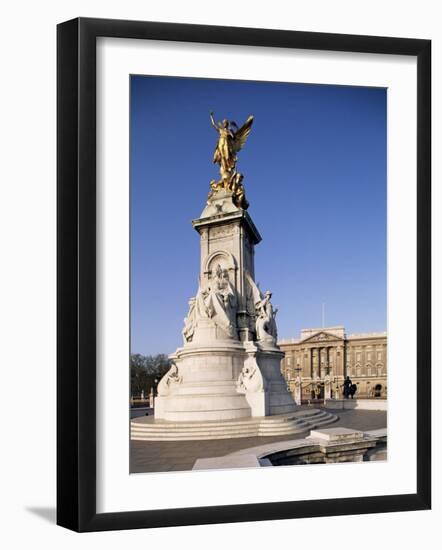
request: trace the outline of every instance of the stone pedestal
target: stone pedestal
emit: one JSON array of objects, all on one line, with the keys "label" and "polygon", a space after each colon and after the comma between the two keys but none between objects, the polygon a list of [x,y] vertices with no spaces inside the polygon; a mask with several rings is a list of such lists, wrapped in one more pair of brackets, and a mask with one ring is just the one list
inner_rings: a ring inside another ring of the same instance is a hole
[{"label": "stone pedestal", "polygon": [[294,400],[297,406],[301,405],[302,395],[302,382],[301,378],[298,374],[295,380],[294,395]]},{"label": "stone pedestal", "polygon": [[232,203],[232,194],[223,189],[212,195],[199,218],[191,222],[200,235],[201,253],[199,287],[196,296],[189,301],[189,310],[183,331],[184,345],[171,355],[172,367],[158,384],[158,396],[155,400],[155,418],[177,422],[198,422],[228,420],[273,415],[294,412],[295,404],[280,370],[280,363],[284,355],[277,345],[275,315],[270,301],[271,293],[263,294],[254,282],[254,247],[262,240],[249,214]]},{"label": "stone pedestal", "polygon": [[326,375],[324,378],[324,403],[326,399],[331,399],[331,392],[332,384],[331,379],[329,375]]},{"label": "stone pedestal", "polygon": [[227,271],[229,280],[236,291],[238,300],[237,315],[237,327],[239,339],[243,341],[253,340],[254,322],[250,317],[250,310],[247,303],[248,296],[247,279],[248,274],[254,280],[254,247],[261,241],[261,237],[248,212],[237,207],[232,203],[232,194],[222,189],[209,201],[202,213],[200,218],[193,220],[192,225],[200,235],[200,258],[200,287],[206,287],[214,277],[218,266]]},{"label": "stone pedestal", "polygon": [[159,395],[155,400],[155,417],[173,421],[203,421],[237,419],[251,416],[250,407],[244,394],[238,392],[237,383],[245,361],[245,355],[243,347],[239,342],[230,341],[218,341],[217,345],[202,345],[197,343],[179,348],[171,358],[178,369],[179,378],[171,381],[166,388],[159,388]]}]

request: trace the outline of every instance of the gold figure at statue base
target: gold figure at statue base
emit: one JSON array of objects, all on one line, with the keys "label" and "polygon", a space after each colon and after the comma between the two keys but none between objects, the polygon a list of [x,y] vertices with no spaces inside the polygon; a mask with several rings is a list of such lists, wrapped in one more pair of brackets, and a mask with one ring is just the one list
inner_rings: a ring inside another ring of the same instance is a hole
[{"label": "gold figure at statue base", "polygon": [[208,198],[209,199],[222,189],[232,193],[232,200],[235,205],[236,206],[245,210],[248,208],[249,204],[245,196],[245,192],[244,187],[242,184],[243,175],[237,172],[235,172],[232,177],[228,180],[217,181],[213,180],[210,182],[211,190],[209,193]]},{"label": "gold figure at statue base", "polygon": [[211,188],[209,195],[209,199],[218,191],[222,189],[232,193],[232,199],[235,205],[240,208],[247,209],[249,204],[245,197],[245,191],[242,183],[243,175],[236,171],[237,155],[244,145],[250,133],[254,118],[250,115],[240,129],[235,122],[224,119],[222,122],[216,123],[211,112],[210,117],[212,125],[219,135],[212,161],[220,166],[220,171],[221,179],[217,181],[212,180],[210,184]]}]

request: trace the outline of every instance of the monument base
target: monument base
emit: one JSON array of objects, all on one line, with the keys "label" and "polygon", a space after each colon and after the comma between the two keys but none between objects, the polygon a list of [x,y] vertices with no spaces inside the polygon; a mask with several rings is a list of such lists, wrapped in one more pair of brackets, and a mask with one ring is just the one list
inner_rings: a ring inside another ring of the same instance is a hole
[{"label": "monument base", "polygon": [[296,406],[280,371],[280,363],[283,353],[276,347],[259,346],[252,342],[242,342],[235,340],[226,340],[210,346],[202,346],[200,342],[182,347],[172,356],[173,364],[170,374],[166,375],[158,389],[159,394],[154,403],[155,419],[184,422],[229,420],[276,415],[293,412]]}]

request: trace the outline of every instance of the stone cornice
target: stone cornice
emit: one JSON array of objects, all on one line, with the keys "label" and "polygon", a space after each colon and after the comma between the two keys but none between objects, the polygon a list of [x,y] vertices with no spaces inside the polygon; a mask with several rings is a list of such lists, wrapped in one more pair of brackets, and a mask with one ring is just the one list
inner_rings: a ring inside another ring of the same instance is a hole
[{"label": "stone cornice", "polygon": [[231,223],[233,221],[239,221],[248,231],[251,237],[253,244],[257,244],[263,239],[247,211],[239,209],[234,212],[223,213],[207,217],[195,219],[192,222],[193,227],[200,233],[201,228],[209,226],[220,225]]}]

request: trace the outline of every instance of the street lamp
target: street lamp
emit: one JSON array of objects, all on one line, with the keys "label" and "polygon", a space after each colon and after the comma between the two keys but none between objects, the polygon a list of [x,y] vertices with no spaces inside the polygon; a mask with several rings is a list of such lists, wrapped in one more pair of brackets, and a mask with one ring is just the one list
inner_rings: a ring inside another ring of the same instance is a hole
[{"label": "street lamp", "polygon": [[338,398],[339,400],[340,394],[339,377],[338,376],[334,376],[335,392],[335,397],[336,401]]},{"label": "street lamp", "polygon": [[298,399],[300,403],[296,403],[300,405],[302,404],[302,378],[300,375],[301,370],[302,372],[302,368],[298,365],[294,370],[296,374],[295,376],[295,380],[299,379],[300,384],[299,385],[299,390],[297,389],[296,382],[295,383],[295,403]]}]

